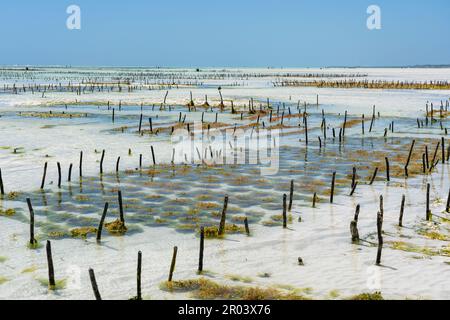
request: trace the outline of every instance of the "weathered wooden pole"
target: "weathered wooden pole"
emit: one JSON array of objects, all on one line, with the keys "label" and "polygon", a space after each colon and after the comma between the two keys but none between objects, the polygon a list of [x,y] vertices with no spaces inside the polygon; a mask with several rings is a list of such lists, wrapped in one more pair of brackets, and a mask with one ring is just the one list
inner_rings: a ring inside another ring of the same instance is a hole
[{"label": "weathered wooden pole", "polygon": [[387,157],[385,157],[386,169],[386,178],[389,183],[390,180],[390,174],[389,161]]},{"label": "weathered wooden pole", "polygon": [[4,190],[4,186],[3,182],[1,168],[0,170],[0,194],[3,195],[5,194]]},{"label": "weathered wooden pole", "polygon": [[224,199],[224,203],[222,213],[220,222],[219,226],[219,230],[218,232],[219,236],[223,235],[225,232],[226,214],[228,203],[228,201],[229,199],[227,194]]},{"label": "weathered wooden pole", "polygon": [[405,203],[405,200],[406,198],[404,194],[402,197],[400,212],[399,221],[399,227],[403,227],[403,219]]},{"label": "weathered wooden pole", "polygon": [[33,246],[36,242],[35,238],[34,237],[34,211],[31,202],[30,198],[28,198],[26,199],[30,215],[30,241],[29,239],[30,246]]},{"label": "weathered wooden pole", "polygon": [[204,228],[203,225],[200,229],[200,243],[199,256],[199,260],[198,271],[200,274],[203,270],[203,266],[204,248]]},{"label": "weathered wooden pole", "polygon": [[245,229],[247,236],[250,236],[250,232],[249,227],[248,219],[249,218],[245,217],[244,222]]},{"label": "weathered wooden pole", "polygon": [[307,119],[307,115],[304,116],[305,126],[305,141],[307,147],[308,145],[308,128]]},{"label": "weathered wooden pole", "polygon": [[143,118],[143,114],[142,113],[140,114],[139,127],[138,132],[141,133],[142,123]]},{"label": "weathered wooden pole", "polygon": [[105,150],[102,150],[102,153],[100,161],[100,174],[103,174],[103,165],[105,154]]},{"label": "weathered wooden pole", "polygon": [[431,220],[430,200],[430,188],[431,186],[428,182],[427,186],[426,201],[426,220],[429,221]]},{"label": "weathered wooden pole", "polygon": [[288,206],[289,213],[292,209],[293,200],[294,186],[294,180],[291,180],[290,189],[289,208]]},{"label": "weathered wooden pole", "polygon": [[74,164],[70,163],[68,171],[68,182],[71,182],[71,178],[73,165]]},{"label": "weathered wooden pole", "polygon": [[333,203],[334,199],[334,192],[335,186],[336,172],[333,172],[332,179],[331,189],[330,198],[330,203]]},{"label": "weathered wooden pole", "polygon": [[170,269],[169,273],[168,282],[171,282],[173,277],[173,273],[175,269],[176,260],[177,254],[178,249],[176,245],[173,249],[173,254]]},{"label": "weathered wooden pole", "polygon": [[377,225],[378,243],[378,248],[377,252],[376,265],[378,265],[378,267],[381,263],[381,257],[383,244],[382,229],[382,225],[383,221],[382,214],[379,212],[378,211],[377,218]]},{"label": "weathered wooden pole", "polygon": [[58,176],[58,188],[61,188],[61,178],[62,180],[61,173],[61,167],[60,162],[57,162]]},{"label": "weathered wooden pole", "polygon": [[89,271],[90,280],[96,300],[102,300],[98,287],[95,276],[94,270],[90,268]]},{"label": "weathered wooden pole", "polygon": [[120,157],[120,155],[117,159],[116,164],[116,173],[120,172],[119,171]]},{"label": "weathered wooden pole", "polygon": [[354,242],[354,243],[359,241],[359,234],[357,226],[357,221],[353,220],[350,225],[351,236],[352,238],[352,242]]},{"label": "weathered wooden pole", "polygon": [[104,206],[104,208],[99,224],[97,231],[96,239],[98,243],[99,242],[101,241],[101,236],[104,223],[108,209],[109,204],[107,201]]},{"label": "weathered wooden pole", "polygon": [[450,191],[449,189],[448,200],[447,198],[446,212],[449,213],[450,213]]},{"label": "weathered wooden pole", "polygon": [[120,221],[124,224],[125,224],[124,213],[122,199],[122,194],[121,190],[118,190],[118,201],[119,205]]},{"label": "weathered wooden pole", "polygon": [[46,162],[45,161],[43,174],[42,178],[41,185],[40,189],[44,189],[45,182],[47,170],[47,167],[48,163]]},{"label": "weathered wooden pole", "polygon": [[283,228],[287,229],[287,196],[285,193],[283,196],[283,212],[282,216],[283,220]]},{"label": "weathered wooden pole", "polygon": [[370,185],[374,185],[373,184],[376,178],[378,172],[378,168],[379,167],[375,168],[373,175],[370,182]]},{"label": "weathered wooden pole", "polygon": [[316,206],[317,194],[316,191],[313,195],[313,202],[312,207],[315,208]]},{"label": "weathered wooden pole", "polygon": [[441,139],[442,156],[442,164],[445,164],[445,140],[443,136]]},{"label": "weathered wooden pole", "polygon": [[414,146],[415,144],[415,140],[413,140],[409,153],[409,154],[406,165],[405,166],[405,176],[408,177],[408,168],[411,158],[413,151]]},{"label": "weathered wooden pole", "polygon": [[153,146],[151,146],[152,159],[154,167],[156,164],[155,155]]},{"label": "weathered wooden pole", "polygon": [[47,239],[46,248],[47,257],[48,267],[49,287],[50,290],[52,290],[56,289],[56,285],[55,281],[54,270],[52,255],[51,246],[51,242],[48,240]]},{"label": "weathered wooden pole", "polygon": [[142,262],[142,253],[140,250],[138,253],[137,272],[137,293],[136,300],[142,300],[141,287],[141,280]]},{"label": "weathered wooden pole", "polygon": [[79,167],[79,176],[82,177],[82,169],[83,155],[83,151],[80,152]]}]

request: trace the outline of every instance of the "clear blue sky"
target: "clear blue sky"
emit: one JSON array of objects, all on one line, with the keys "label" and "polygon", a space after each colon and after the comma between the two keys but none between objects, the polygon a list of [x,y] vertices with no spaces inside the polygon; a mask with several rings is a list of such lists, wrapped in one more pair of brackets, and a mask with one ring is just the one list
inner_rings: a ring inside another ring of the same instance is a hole
[{"label": "clear blue sky", "polygon": [[[126,1],[86,0],[13,0],[0,2],[0,64],[80,65],[175,66],[199,67],[212,66],[271,66],[275,67],[302,66],[375,66],[429,64],[450,64],[450,1],[446,0],[277,0],[130,0]],[[382,30],[372,32],[366,28],[367,7],[372,4],[380,5],[382,12]],[[81,30],[67,30],[66,25],[66,9],[71,3],[81,7]]]}]

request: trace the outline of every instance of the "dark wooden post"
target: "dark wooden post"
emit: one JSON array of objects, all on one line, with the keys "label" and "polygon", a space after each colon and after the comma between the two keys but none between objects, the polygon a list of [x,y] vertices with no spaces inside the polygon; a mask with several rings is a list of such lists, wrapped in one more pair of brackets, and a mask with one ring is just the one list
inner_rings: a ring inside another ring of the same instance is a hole
[{"label": "dark wooden post", "polygon": [[48,267],[49,285],[49,289],[52,290],[56,289],[56,286],[54,274],[54,268],[53,264],[51,247],[51,243],[48,239],[47,241],[46,248]]},{"label": "dark wooden post", "polygon": [[153,163],[154,167],[156,164],[155,155],[153,146],[151,146],[151,150]]},{"label": "dark wooden post", "polygon": [[292,209],[293,200],[294,186],[294,180],[291,180],[290,188],[290,192],[289,205],[288,210],[291,211]]},{"label": "dark wooden post", "polygon": [[83,155],[83,151],[80,152],[79,168],[79,176],[82,177],[82,167]]},{"label": "dark wooden post", "polygon": [[178,249],[176,245],[173,249],[173,254],[170,269],[169,273],[168,282],[171,282],[173,277],[173,273],[175,268],[177,252]]},{"label": "dark wooden post", "polygon": [[373,184],[376,178],[378,172],[378,168],[375,168],[375,170],[370,182],[370,185],[374,185]]},{"label": "dark wooden post", "polygon": [[0,194],[3,195],[5,194],[4,190],[4,186],[3,182],[1,168],[0,170]]},{"label": "dark wooden post", "polygon": [[333,203],[334,199],[334,192],[335,186],[336,172],[333,172],[332,180],[331,189],[330,199],[330,203]]},{"label": "dark wooden post", "polygon": [[203,270],[203,266],[204,248],[204,228],[203,225],[200,229],[200,245],[199,258],[199,262],[198,271],[200,274]]},{"label": "dark wooden post", "polygon": [[431,220],[430,200],[430,187],[431,187],[429,183],[427,185],[426,203],[426,220],[429,221]]},{"label": "dark wooden post", "polygon": [[94,271],[93,269],[89,269],[89,274],[91,283],[96,300],[102,300],[97,284]]},{"label": "dark wooden post", "polygon": [[46,162],[45,161],[43,174],[42,178],[41,185],[40,189],[44,189],[45,182],[47,170],[47,167],[48,163]]},{"label": "dark wooden post", "polygon": [[108,207],[109,205],[107,201],[104,206],[104,208],[99,224],[97,231],[97,237],[96,239],[99,243],[101,240],[101,236],[104,223],[105,218],[108,210]]},{"label": "dark wooden post", "polygon": [[409,154],[406,165],[405,166],[405,176],[408,177],[408,168],[411,158],[413,150],[415,144],[415,140],[413,140],[409,153]]},{"label": "dark wooden post", "polygon": [[249,226],[248,222],[248,218],[246,217],[244,220],[244,224],[247,236],[251,235],[250,234]]},{"label": "dark wooden post", "polygon": [[389,161],[387,157],[385,157],[386,169],[386,178],[389,183],[390,180],[390,172],[389,165]]},{"label": "dark wooden post", "polygon": [[141,280],[142,262],[142,253],[140,250],[138,253],[137,273],[137,293],[136,300],[142,300],[141,287]]},{"label": "dark wooden post", "polygon": [[283,220],[283,228],[287,228],[287,211],[286,213],[287,205],[287,196],[285,193],[283,196],[283,212],[282,216]]},{"label": "dark wooden post", "polygon": [[58,188],[61,188],[61,167],[60,162],[57,162],[58,176]]},{"label": "dark wooden post", "polygon": [[118,190],[118,199],[119,207],[120,221],[124,224],[125,224],[124,213],[122,199],[122,195],[121,190]]},{"label": "dark wooden post", "polygon": [[377,215],[377,225],[378,243],[378,248],[377,252],[376,265],[380,265],[381,263],[381,257],[383,244],[382,229],[382,225],[383,221],[382,214],[379,212]]},{"label": "dark wooden post", "polygon": [[102,153],[100,161],[100,174],[103,174],[103,165],[105,154],[105,150],[102,150]]},{"label": "dark wooden post", "polygon": [[226,195],[224,199],[224,204],[221,217],[219,228],[219,232],[218,233],[219,235],[223,235],[225,232],[226,214],[228,203],[228,195]]},{"label": "dark wooden post", "polygon": [[30,240],[29,242],[32,247],[36,242],[36,241],[34,237],[34,211],[31,202],[30,198],[28,198],[26,199],[30,215]]},{"label": "dark wooden post", "polygon": [[68,182],[71,182],[72,169],[73,165],[74,164],[70,163],[68,173]]},{"label": "dark wooden post", "polygon": [[404,213],[405,199],[405,195],[403,195],[402,198],[400,212],[399,223],[399,227],[403,227],[403,217]]}]

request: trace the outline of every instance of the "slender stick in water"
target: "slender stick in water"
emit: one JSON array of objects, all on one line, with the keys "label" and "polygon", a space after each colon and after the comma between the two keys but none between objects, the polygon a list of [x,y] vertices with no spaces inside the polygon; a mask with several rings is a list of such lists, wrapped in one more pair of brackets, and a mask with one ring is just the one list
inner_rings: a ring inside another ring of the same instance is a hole
[{"label": "slender stick in water", "polygon": [[107,201],[104,206],[104,208],[99,224],[97,231],[97,239],[96,237],[97,242],[100,242],[101,240],[101,236],[104,223],[105,218],[108,210],[108,207],[109,205]]},{"label": "slender stick in water", "polygon": [[89,269],[89,272],[90,280],[96,300],[102,300],[97,284],[94,271],[93,269]]},{"label": "slender stick in water", "polygon": [[56,286],[54,272],[53,260],[52,258],[51,243],[48,239],[47,241],[46,248],[48,267],[49,285],[49,289],[52,290],[57,289],[55,288]]},{"label": "slender stick in water", "polygon": [[178,249],[176,245],[173,249],[173,254],[170,269],[169,273],[168,282],[171,282],[173,277],[173,273],[175,268],[177,253]]}]

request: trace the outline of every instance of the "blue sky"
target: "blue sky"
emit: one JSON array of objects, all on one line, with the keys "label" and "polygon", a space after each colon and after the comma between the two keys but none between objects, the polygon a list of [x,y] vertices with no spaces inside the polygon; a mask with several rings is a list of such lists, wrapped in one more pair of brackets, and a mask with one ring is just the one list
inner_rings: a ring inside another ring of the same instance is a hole
[{"label": "blue sky", "polygon": [[[67,1],[63,0],[13,0],[0,3],[0,64],[144,66],[178,66],[195,67],[218,66],[278,67],[363,66],[381,66],[431,64],[450,64],[450,1],[446,0],[314,0],[165,0],[130,0],[126,1],[86,0]],[[366,28],[367,7],[372,4],[380,5],[382,16],[382,29],[370,31]],[[81,30],[67,30],[66,25],[66,7],[76,3],[81,9]]]}]

